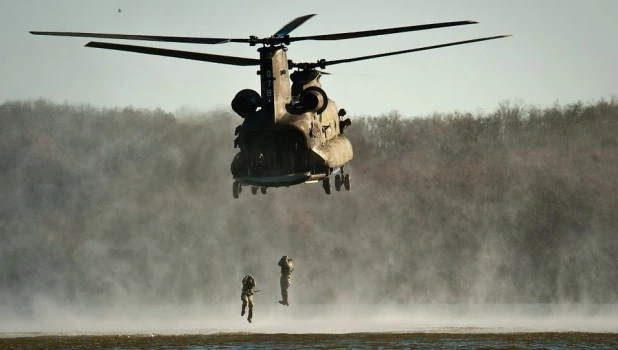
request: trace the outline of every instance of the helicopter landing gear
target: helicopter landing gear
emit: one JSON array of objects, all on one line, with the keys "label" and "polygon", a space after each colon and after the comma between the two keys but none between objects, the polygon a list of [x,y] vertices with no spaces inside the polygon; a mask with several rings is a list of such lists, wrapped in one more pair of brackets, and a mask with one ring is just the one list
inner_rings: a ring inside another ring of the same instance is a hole
[{"label": "helicopter landing gear", "polygon": [[351,187],[350,175],[346,173],[344,173],[344,170],[342,166],[341,171],[341,173],[336,175],[335,176],[335,190],[340,191],[342,186],[344,187],[346,191],[350,191]]},{"label": "helicopter landing gear", "polygon": [[239,194],[242,192],[242,188],[240,183],[236,181],[234,181],[233,186],[233,196],[235,199],[239,198]]},{"label": "helicopter landing gear", "polygon": [[342,179],[340,174],[337,174],[335,177],[335,187],[336,191],[340,191],[341,189],[342,183]]},{"label": "helicopter landing gear", "polygon": [[350,191],[351,187],[350,176],[349,174],[345,174],[343,179],[343,183],[346,190],[346,191]]},{"label": "helicopter landing gear", "polygon": [[[242,187],[240,182],[236,181],[234,181],[233,186],[233,196],[236,200],[239,196],[242,191]],[[251,191],[253,195],[257,195],[258,191],[258,190],[263,194],[267,194],[267,187],[265,187],[251,186]]]},{"label": "helicopter landing gear", "polygon": [[330,177],[325,177],[323,180],[323,187],[325,191],[325,192],[328,196],[331,192],[331,186]]}]

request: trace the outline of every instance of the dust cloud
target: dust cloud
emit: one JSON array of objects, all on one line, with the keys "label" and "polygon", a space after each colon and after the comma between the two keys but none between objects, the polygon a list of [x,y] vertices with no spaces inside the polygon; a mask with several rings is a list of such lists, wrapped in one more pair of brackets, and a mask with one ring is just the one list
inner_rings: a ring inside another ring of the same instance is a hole
[{"label": "dust cloud", "polygon": [[[375,117],[352,116],[353,124],[346,132],[355,147],[355,158],[346,169],[352,176],[352,190],[325,195],[319,183],[269,190],[268,195],[253,195],[247,189],[234,201],[229,166],[234,155],[233,134],[241,119],[225,109],[201,113],[186,109],[173,113],[129,107],[110,109],[52,103],[44,100],[4,102],[0,107],[0,332],[137,331],[167,332],[197,330],[317,332],[427,329],[433,327],[532,327],[538,319],[539,329],[570,328],[570,324],[603,329],[607,320],[616,325],[618,296],[618,195],[618,101],[614,100],[539,108],[504,102],[496,111],[482,115],[457,113],[405,119],[395,112]],[[250,325],[239,315],[241,278],[248,273],[257,278],[256,322]],[[278,259],[285,253],[295,259],[290,309],[279,306]]]},{"label": "dust cloud", "polygon": [[312,305],[300,304],[285,308],[273,303],[258,303],[252,323],[248,323],[239,313],[240,306],[231,304],[182,306],[176,305],[137,306],[126,308],[111,307],[104,309],[61,307],[57,308],[45,303],[35,319],[0,319],[0,338],[57,334],[64,335],[101,334],[124,335],[140,334],[155,335],[236,333],[336,334],[377,332],[382,333],[496,333],[545,332],[600,332],[615,333],[618,307],[614,305],[590,305],[489,304],[477,305],[448,304],[420,305],[336,305],[332,304]]}]

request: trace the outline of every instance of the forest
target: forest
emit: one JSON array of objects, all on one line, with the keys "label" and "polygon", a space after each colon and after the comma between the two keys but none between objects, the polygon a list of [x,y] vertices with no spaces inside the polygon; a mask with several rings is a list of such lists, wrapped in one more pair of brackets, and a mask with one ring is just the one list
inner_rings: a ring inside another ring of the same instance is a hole
[{"label": "forest", "polygon": [[272,189],[265,196],[244,191],[239,199],[232,199],[231,161],[236,151],[233,146],[234,129],[242,120],[229,110],[167,112],[160,109],[110,108],[54,103],[46,100],[6,101],[0,108],[0,309],[27,310],[41,300],[70,305],[238,303],[242,277],[251,272],[261,288],[276,303],[279,287],[277,262],[283,253],[292,256],[296,266],[290,291],[293,302],[302,304],[363,303],[618,303],[618,102],[617,98],[540,107],[505,100],[492,112],[455,112],[416,117],[402,116],[395,111],[378,116],[351,116],[352,124],[346,132],[354,147],[354,160],[345,168],[352,178],[352,190],[325,194],[319,183]]}]

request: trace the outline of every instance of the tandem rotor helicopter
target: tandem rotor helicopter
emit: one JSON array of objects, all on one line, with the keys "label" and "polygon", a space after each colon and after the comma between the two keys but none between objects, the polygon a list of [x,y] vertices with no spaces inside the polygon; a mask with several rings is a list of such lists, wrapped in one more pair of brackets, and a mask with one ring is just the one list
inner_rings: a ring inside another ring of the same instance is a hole
[{"label": "tandem rotor helicopter", "polygon": [[332,192],[331,177],[337,191],[351,188],[350,176],[343,168],[354,156],[351,142],[342,134],[351,123],[344,109],[339,109],[322,88],[320,77],[326,73],[319,70],[334,65],[501,38],[511,35],[493,36],[398,51],[334,60],[319,59],[315,62],[295,62],[287,58],[287,46],[296,41],[313,40],[325,41],[350,39],[440,28],[473,24],[478,22],[470,21],[458,21],[332,34],[293,37],[289,34],[315,14],[295,18],[270,37],[226,38],[184,37],[71,32],[30,31],[36,35],[64,36],[203,44],[243,43],[253,46],[259,45],[259,59],[217,55],[204,53],[92,41],[84,46],[240,66],[258,66],[261,83],[261,94],[251,89],[244,89],[237,93],[231,103],[232,109],[245,120],[235,130],[234,147],[239,149],[231,164],[233,179],[233,197],[238,198],[244,186],[250,186],[253,194],[260,192],[266,195],[268,187],[280,187],[321,181],[326,195]]}]

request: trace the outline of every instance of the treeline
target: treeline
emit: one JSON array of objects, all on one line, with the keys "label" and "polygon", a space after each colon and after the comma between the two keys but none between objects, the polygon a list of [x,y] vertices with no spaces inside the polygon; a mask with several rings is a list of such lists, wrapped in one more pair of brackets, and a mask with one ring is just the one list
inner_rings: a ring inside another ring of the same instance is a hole
[{"label": "treeline", "polygon": [[346,169],[352,176],[352,191],[326,195],[318,184],[270,190],[266,196],[243,191],[239,200],[232,199],[230,164],[235,153],[232,133],[241,120],[227,109],[182,116],[155,110],[128,108],[109,109],[57,104],[42,100],[5,102],[0,108],[0,298],[5,307],[28,307],[41,297],[58,303],[85,304],[237,302],[242,276],[251,272],[274,303],[278,292],[277,259],[286,252],[295,259],[296,269],[291,293],[299,303],[484,302],[618,302],[618,294],[618,134],[618,100],[537,108],[506,102],[489,114],[455,113],[418,118],[403,118],[395,112],[377,117],[355,117],[347,132],[354,146],[355,158]]}]

